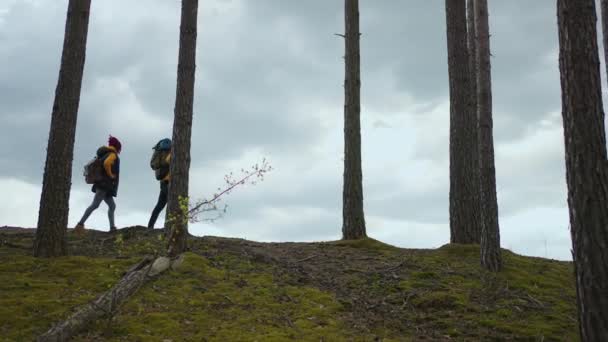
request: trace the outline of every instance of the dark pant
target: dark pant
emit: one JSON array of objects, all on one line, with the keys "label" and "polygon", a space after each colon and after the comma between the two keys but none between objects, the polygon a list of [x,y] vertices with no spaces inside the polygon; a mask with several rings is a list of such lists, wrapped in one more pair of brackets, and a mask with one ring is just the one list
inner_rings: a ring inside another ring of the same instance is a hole
[{"label": "dark pant", "polygon": [[152,212],[148,225],[148,229],[153,229],[156,221],[161,211],[163,210],[167,203],[168,189],[168,181],[160,181],[160,191],[157,203],[155,207]]},{"label": "dark pant", "polygon": [[93,211],[97,209],[102,201],[105,201],[108,206],[108,217],[111,229],[115,228],[114,223],[114,212],[116,206],[112,196],[108,191],[97,188],[95,194],[93,201],[89,207],[86,210],[83,216],[79,222],[79,224],[84,225],[85,221],[86,221]]}]

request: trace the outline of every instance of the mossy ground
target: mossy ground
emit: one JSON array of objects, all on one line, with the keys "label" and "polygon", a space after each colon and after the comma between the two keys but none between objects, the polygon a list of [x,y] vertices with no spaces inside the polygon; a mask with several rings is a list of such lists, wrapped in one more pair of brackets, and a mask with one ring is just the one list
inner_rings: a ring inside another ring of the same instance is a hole
[{"label": "mossy ground", "polygon": [[176,270],[147,285],[125,305],[111,323],[99,322],[92,332],[81,337],[86,340],[92,337],[115,341],[162,341],[166,339],[197,341],[213,340],[222,341],[233,341],[254,340],[264,341],[298,339],[319,340],[326,339],[330,341],[353,338],[354,334],[339,321],[341,306],[332,294],[307,286],[281,286],[267,265],[257,265],[231,257],[218,258],[212,263],[199,255],[187,253],[183,264]]},{"label": "mossy ground", "polygon": [[[479,266],[479,246],[448,245],[435,250],[410,250],[397,248],[372,239],[321,243],[259,243],[237,239],[207,237],[192,239],[183,266],[147,284],[121,308],[113,319],[98,322],[75,340],[146,341],[198,341],[349,340],[483,340],[577,341],[575,293],[571,263],[519,256],[504,249],[504,271],[496,275],[482,271]],[[160,234],[147,234],[139,229],[128,229],[115,236],[93,231],[84,238],[70,237],[70,248],[74,256],[52,260],[35,259],[28,256],[32,231],[0,231],[0,309],[0,334],[7,340],[30,340],[47,329],[51,323],[69,314],[73,306],[87,302],[117,280],[125,269],[144,255],[161,250],[164,243]]]},{"label": "mossy ground", "polygon": [[0,268],[0,341],[29,341],[42,332],[46,331],[54,321],[69,314],[75,306],[86,303],[94,298],[98,294],[108,289],[121,277],[123,271],[136,261],[128,259],[94,258],[79,256],[63,257],[51,260],[34,258],[21,249],[17,248],[0,248],[2,250]]}]

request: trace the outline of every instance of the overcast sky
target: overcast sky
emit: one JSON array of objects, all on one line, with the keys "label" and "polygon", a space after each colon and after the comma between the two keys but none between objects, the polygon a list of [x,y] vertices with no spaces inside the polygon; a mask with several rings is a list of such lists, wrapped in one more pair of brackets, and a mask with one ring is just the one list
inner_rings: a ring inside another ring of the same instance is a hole
[{"label": "overcast sky", "polygon": [[[248,167],[266,156],[274,168],[264,182],[236,190],[225,199],[230,208],[225,218],[212,224],[191,224],[193,234],[230,236],[263,241],[313,241],[338,239],[341,234],[341,215],[343,135],[343,39],[333,34],[343,32],[343,1],[229,0],[200,1],[190,190],[193,198],[207,197],[223,184],[223,174]],[[449,190],[448,155],[449,101],[444,0],[361,0],[362,139],[364,196],[368,235],[401,247],[435,248],[449,242],[448,199]],[[555,0],[489,1],[497,181],[502,246],[522,254],[571,260],[562,132]],[[180,5],[178,0],[149,0],[143,7],[140,0],[105,0],[92,3],[85,69],[76,136],[69,226],[75,225],[94,195],[83,181],[82,168],[111,133],[123,142],[121,182],[116,211],[117,226],[145,225],[158,195],[158,185],[148,164],[152,146],[161,138],[171,136],[175,91]],[[0,4],[0,149],[0,225],[36,226],[53,96],[57,79],[68,0],[3,0]],[[87,226],[107,230],[106,206],[102,205],[87,222]]]}]

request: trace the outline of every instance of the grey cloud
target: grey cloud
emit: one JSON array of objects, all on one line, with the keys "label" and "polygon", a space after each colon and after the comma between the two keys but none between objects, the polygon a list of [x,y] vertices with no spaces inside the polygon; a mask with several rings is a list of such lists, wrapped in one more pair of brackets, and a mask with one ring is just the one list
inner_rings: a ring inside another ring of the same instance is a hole
[{"label": "grey cloud", "polygon": [[[196,90],[192,153],[192,188],[197,191],[221,180],[227,162],[246,164],[249,154],[269,155],[280,169],[294,174],[271,173],[266,184],[231,195],[227,200],[231,207],[229,216],[217,225],[229,236],[291,240],[338,238],[341,212],[341,151],[333,137],[342,132],[343,39],[333,34],[343,32],[343,2],[335,1],[219,0],[200,3]],[[375,170],[365,173],[366,212],[373,222],[390,222],[382,236],[392,239],[406,239],[393,231],[398,224],[433,225],[433,232],[417,232],[419,238],[426,234],[436,242],[441,231],[447,235],[447,158],[448,98],[444,3],[439,1],[361,1],[362,61],[362,95],[364,130],[383,122],[392,125],[390,131],[402,130],[404,135],[419,138],[415,156],[399,156],[408,159],[412,168],[390,174]],[[159,0],[148,3],[144,12],[136,0],[93,2],[82,97],[76,138],[73,187],[84,199],[90,190],[80,179],[81,167],[111,133],[123,140],[123,176],[118,202],[121,215],[148,213],[159,191],[147,164],[152,145],[159,138],[171,135],[176,75],[180,2]],[[46,0],[34,3],[17,1],[11,6],[0,32],[0,62],[11,67],[0,69],[0,137],[14,147],[0,151],[0,178],[15,177],[35,185],[40,185],[53,96],[58,71],[67,2]],[[524,150],[534,143],[526,139],[545,121],[562,124],[551,113],[559,109],[559,83],[557,77],[555,15],[553,2],[516,1],[491,3],[495,129],[498,147],[512,145]],[[548,197],[563,198],[563,173],[556,165],[561,152],[552,150],[547,160],[508,159],[506,163],[523,163],[519,171],[504,163],[498,165],[502,215],[514,215],[530,208],[561,205]],[[422,185],[443,174],[443,180],[424,189],[395,183],[418,172]],[[394,160],[393,146],[374,151],[376,163]],[[300,177],[299,171],[317,164],[321,166]],[[544,175],[538,187],[529,186],[538,180],[528,175]],[[318,151],[329,151],[334,155],[319,155]],[[555,136],[540,138],[556,141]]]},{"label": "grey cloud", "polygon": [[[339,239],[341,233],[340,229],[341,225],[341,215],[334,211],[329,211],[324,209],[310,208],[303,206],[292,207],[288,206],[275,207],[269,206],[261,206],[257,213],[246,219],[228,218],[216,224],[226,235],[230,236],[239,231],[240,236],[247,239],[267,241],[323,241]],[[258,226],[253,222],[269,222],[263,226]],[[250,229],[244,228],[242,227],[250,227]]]}]

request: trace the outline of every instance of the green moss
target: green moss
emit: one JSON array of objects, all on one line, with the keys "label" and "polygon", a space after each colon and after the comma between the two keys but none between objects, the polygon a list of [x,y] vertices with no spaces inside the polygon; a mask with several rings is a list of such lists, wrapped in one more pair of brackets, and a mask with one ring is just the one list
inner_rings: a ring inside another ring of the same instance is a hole
[{"label": "green moss", "polygon": [[452,257],[463,258],[479,258],[480,252],[479,245],[471,244],[472,245],[460,244],[446,244],[437,249],[438,253]]},{"label": "green moss", "polygon": [[[413,261],[416,270],[409,272],[406,278],[398,283],[398,287],[410,296],[408,303],[418,316],[422,315],[426,319],[416,324],[446,331],[451,336],[468,336],[472,338],[483,336],[491,336],[505,338],[558,340],[577,341],[575,295],[572,263],[520,256],[503,249],[505,269],[497,274],[491,274],[481,270],[479,266],[479,246],[455,245],[444,245],[439,249],[418,255]],[[451,313],[445,317],[441,317],[447,312]]]},{"label": "green moss", "polygon": [[331,294],[306,286],[278,286],[268,269],[229,257],[222,258],[217,266],[212,265],[209,261],[197,255],[188,253],[182,266],[143,288],[122,310],[109,329],[103,324],[97,324],[97,333],[109,340],[121,340],[121,336],[128,336],[135,340],[161,340],[165,338],[198,341],[209,339],[226,341],[261,340],[267,341],[293,339],[321,340],[343,340],[354,336],[338,319],[342,307]]},{"label": "green moss", "polygon": [[412,272],[410,275],[411,278],[419,280],[436,280],[440,278],[441,277],[438,273],[431,271],[420,271],[416,272]]},{"label": "green moss", "polygon": [[447,291],[439,291],[437,292],[433,292],[416,298],[411,302],[418,308],[433,308],[443,310],[455,309],[460,305],[462,301],[460,297]]},{"label": "green moss", "polygon": [[330,242],[328,243],[336,246],[356,248],[376,251],[381,252],[394,252],[400,250],[399,248],[379,241],[372,238],[363,238],[365,239],[351,240],[342,240]]},{"label": "green moss", "polygon": [[3,257],[0,267],[0,335],[4,338],[17,341],[31,340],[36,336],[50,328],[51,324],[67,316],[75,306],[86,303],[115,283],[125,269],[134,262],[133,260],[97,259],[82,257],[65,257],[53,259],[38,259],[26,255],[12,254],[6,253]]},{"label": "green moss", "polygon": [[146,232],[137,236],[137,231],[131,230],[126,231],[117,233],[113,240],[117,255],[122,256],[138,256],[147,254],[154,255],[162,254],[166,248],[166,243],[164,235],[161,233],[152,233]]},{"label": "green moss", "polygon": [[[146,285],[122,307],[114,320],[97,322],[88,333],[75,339],[82,341],[101,339],[106,340],[161,341],[165,339],[190,341],[291,340],[374,340],[374,335],[399,341],[411,339],[445,340],[447,336],[455,340],[558,340],[577,341],[575,294],[572,264],[522,256],[503,250],[504,270],[496,275],[482,271],[479,265],[479,246],[447,245],[435,250],[404,250],[370,239],[323,243],[323,254],[313,259],[305,279],[289,267],[254,262],[238,253],[240,244],[224,250],[201,240],[192,240],[211,260],[189,253],[180,269],[165,274]],[[88,301],[114,284],[124,270],[138,260],[142,254],[151,254],[165,246],[159,235],[133,232],[117,240],[115,236],[105,244],[104,255],[120,255],[134,258],[122,260],[87,257],[73,257],[48,260],[31,258],[20,248],[0,248],[3,262],[0,266],[0,336],[9,340],[29,340],[69,313],[72,307]],[[337,294],[320,290],[328,288],[314,282],[327,271]],[[359,252],[367,257],[339,259],[344,255],[356,256]],[[304,244],[279,246],[282,248],[302,248]],[[312,254],[300,252],[293,260]],[[28,245],[28,240],[18,240],[18,244]]]},{"label": "green moss", "polygon": [[[478,340],[484,338],[494,339],[555,340],[577,341],[575,297],[573,276],[571,263],[520,256],[503,249],[505,269],[496,275],[481,270],[479,263],[479,246],[447,245],[435,250],[404,251],[394,250],[385,255],[392,260],[406,260],[400,276],[384,274],[384,283],[377,279],[380,274],[368,276],[365,280],[357,281],[355,286],[367,286],[367,293],[376,298],[399,305],[404,310],[398,314],[402,327],[407,327],[428,338],[443,339],[446,335],[459,340],[463,339]],[[395,337],[395,326],[386,324],[373,330],[379,335]],[[381,283],[384,288],[381,292],[376,283]]]}]

